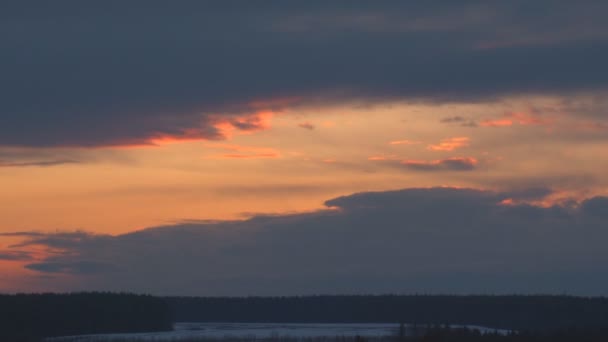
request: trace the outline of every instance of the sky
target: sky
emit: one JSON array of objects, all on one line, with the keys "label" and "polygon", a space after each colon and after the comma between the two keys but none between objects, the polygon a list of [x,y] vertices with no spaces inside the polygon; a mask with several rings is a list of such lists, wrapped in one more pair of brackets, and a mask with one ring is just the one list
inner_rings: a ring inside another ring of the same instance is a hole
[{"label": "sky", "polygon": [[164,295],[218,296],[395,293],[534,293],[608,296],[608,175],[608,30],[606,1],[461,1],[437,2],[375,1],[109,1],[98,2],[6,3],[0,9],[0,292],[83,291],[98,290],[140,292]]}]

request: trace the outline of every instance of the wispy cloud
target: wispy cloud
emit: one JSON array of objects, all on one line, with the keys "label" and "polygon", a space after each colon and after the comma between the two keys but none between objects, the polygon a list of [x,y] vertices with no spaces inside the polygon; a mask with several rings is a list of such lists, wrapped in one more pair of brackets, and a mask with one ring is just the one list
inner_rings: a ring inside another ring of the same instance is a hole
[{"label": "wispy cloud", "polygon": [[486,119],[481,122],[480,125],[486,127],[505,127],[512,126],[516,124],[523,126],[549,126],[553,125],[557,121],[553,118],[544,117],[537,115],[531,114],[524,112],[508,112],[503,114],[502,118],[492,119]]},{"label": "wispy cloud", "polygon": [[502,127],[511,126],[513,125],[513,121],[509,119],[487,119],[482,121],[481,120],[480,126],[487,127]]},{"label": "wispy cloud", "polygon": [[5,261],[29,261],[33,259],[33,257],[31,253],[26,251],[15,251],[9,250],[1,251],[0,249],[0,261],[4,260]]},{"label": "wispy cloud", "polygon": [[391,141],[387,144],[392,145],[415,145],[423,143],[421,141],[407,140],[394,140],[396,141]]},{"label": "wispy cloud", "polygon": [[447,117],[440,119],[440,122],[446,124],[456,124],[463,127],[477,127],[478,125],[476,121],[470,118],[466,118],[461,116],[449,116],[451,117]]},{"label": "wispy cloud", "polygon": [[213,144],[209,143],[204,146],[213,149],[217,149],[232,152],[230,153],[212,154],[204,157],[210,159],[266,159],[270,158],[273,159],[282,157],[282,154],[277,150],[273,148],[252,146],[247,146],[232,144]]},{"label": "wispy cloud", "polygon": [[223,154],[219,156],[215,156],[216,158],[225,159],[261,159],[274,158],[278,158],[281,156],[278,152],[274,153],[260,153],[238,154]]},{"label": "wispy cloud", "polygon": [[314,130],[315,129],[315,125],[312,125],[314,124],[307,122],[303,122],[305,123],[300,123],[299,122],[298,127],[310,130]]},{"label": "wispy cloud", "polygon": [[237,134],[248,134],[268,129],[271,127],[271,123],[274,113],[270,111],[259,111],[258,113],[239,115],[233,117],[217,116],[212,117],[216,121],[213,126],[220,132],[222,138],[230,138]]},{"label": "wispy cloud", "polygon": [[4,161],[0,160],[0,167],[48,167],[69,164],[75,164],[79,163],[79,161],[68,159],[62,159],[58,160],[54,160],[34,161]]},{"label": "wispy cloud", "polygon": [[428,150],[437,151],[452,151],[464,147],[469,146],[470,138],[466,137],[455,137],[443,139],[440,143],[428,145],[427,148]]},{"label": "wispy cloud", "polygon": [[454,157],[450,158],[429,161],[413,160],[404,160],[400,164],[409,169],[417,171],[471,171],[475,169],[478,164],[478,160],[471,157]]}]

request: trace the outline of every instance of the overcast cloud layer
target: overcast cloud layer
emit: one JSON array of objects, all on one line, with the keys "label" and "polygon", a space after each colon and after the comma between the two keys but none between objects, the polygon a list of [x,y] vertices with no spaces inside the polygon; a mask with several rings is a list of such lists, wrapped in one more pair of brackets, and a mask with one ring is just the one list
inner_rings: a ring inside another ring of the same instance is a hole
[{"label": "overcast cloud layer", "polygon": [[[0,254],[6,259],[25,260],[31,256],[24,251],[32,248],[49,247],[53,254],[41,260],[33,260],[24,267],[42,274],[77,277],[65,290],[83,289],[124,290],[162,294],[227,295],[263,295],[341,293],[533,293],[537,292],[591,295],[607,295],[608,279],[606,268],[608,257],[605,242],[608,237],[608,198],[596,197],[577,203],[567,203],[546,208],[523,204],[499,204],[515,202],[539,200],[550,194],[550,190],[541,188],[507,193],[448,188],[433,188],[357,194],[328,200],[325,205],[338,209],[300,215],[260,216],[244,221],[209,223],[191,223],[150,229],[118,236],[94,235],[83,232],[65,233],[16,233],[25,240]],[[45,280],[52,287],[52,277]]]},{"label": "overcast cloud layer", "polygon": [[608,26],[604,16],[608,9],[606,1],[461,1],[438,4],[397,1],[268,1],[263,3],[244,1],[205,2],[197,1],[163,2],[153,1],[105,1],[94,4],[73,1],[36,4],[3,4],[0,8],[0,94],[0,146],[96,146],[145,144],[161,137],[221,139],[226,135],[217,125],[224,122],[242,130],[257,129],[256,118],[243,120],[237,117],[261,110],[314,103],[359,102],[391,100],[476,101],[517,94],[555,94],[602,90],[608,85]]}]

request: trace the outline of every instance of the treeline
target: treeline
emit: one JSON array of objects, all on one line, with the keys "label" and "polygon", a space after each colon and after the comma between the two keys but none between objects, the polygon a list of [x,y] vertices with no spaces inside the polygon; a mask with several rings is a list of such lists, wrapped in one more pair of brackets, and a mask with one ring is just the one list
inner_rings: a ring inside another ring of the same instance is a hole
[{"label": "treeline", "polygon": [[225,322],[254,322],[347,323],[417,323],[421,325],[434,324],[469,325],[474,324],[498,329],[546,331],[568,328],[591,328],[608,327],[608,298],[590,298],[563,296],[445,296],[415,295],[409,296],[385,295],[383,296],[317,296],[295,297],[170,297],[166,298],[175,316],[176,321]]},{"label": "treeline", "polygon": [[476,330],[464,329],[451,329],[433,328],[420,337],[411,337],[399,340],[402,342],[603,342],[608,341],[608,328],[599,329],[566,329],[550,332],[513,332],[508,334],[488,333],[483,334]]},{"label": "treeline", "polygon": [[535,332],[513,332],[508,334],[490,333],[482,333],[478,331],[465,328],[461,329],[450,329],[439,327],[433,327],[429,329],[422,329],[420,335],[414,336],[405,336],[400,338],[395,336],[375,337],[341,336],[305,337],[284,337],[278,336],[266,338],[254,337],[241,337],[210,338],[202,336],[198,337],[177,337],[171,340],[159,339],[152,337],[141,337],[103,338],[95,339],[95,342],[151,342],[160,340],[178,342],[604,342],[608,341],[608,330],[564,330],[547,333]]},{"label": "treeline", "polygon": [[32,294],[0,295],[0,341],[21,342],[38,341],[44,337],[102,333],[120,333],[135,332],[164,331],[172,329],[172,317],[167,303],[162,299],[144,295],[100,293],[78,293],[76,294]]}]

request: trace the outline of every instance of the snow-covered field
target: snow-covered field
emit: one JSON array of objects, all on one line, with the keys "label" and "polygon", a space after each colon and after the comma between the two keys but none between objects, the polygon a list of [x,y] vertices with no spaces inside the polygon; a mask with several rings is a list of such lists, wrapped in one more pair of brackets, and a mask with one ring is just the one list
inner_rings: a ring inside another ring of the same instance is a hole
[{"label": "snow-covered field", "polygon": [[[165,332],[127,334],[114,334],[86,335],[51,338],[45,340],[51,342],[85,342],[123,340],[127,338],[149,341],[177,341],[192,338],[205,338],[218,340],[225,339],[261,339],[277,337],[302,338],[337,337],[353,337],[357,336],[368,337],[396,336],[400,325],[392,323],[366,323],[346,324],[342,323],[332,324],[266,323],[209,323],[183,322],[175,324],[175,331]],[[483,331],[495,331],[492,329],[473,326],[468,326]],[[411,327],[411,326],[406,326],[406,334]]]}]

